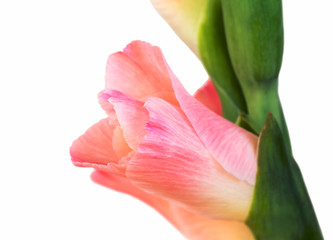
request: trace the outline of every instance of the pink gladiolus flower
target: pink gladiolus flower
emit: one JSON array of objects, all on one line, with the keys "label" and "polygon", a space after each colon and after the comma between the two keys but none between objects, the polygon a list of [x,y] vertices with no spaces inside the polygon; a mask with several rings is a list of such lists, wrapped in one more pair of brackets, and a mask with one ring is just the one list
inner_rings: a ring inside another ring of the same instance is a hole
[{"label": "pink gladiolus flower", "polygon": [[106,70],[106,89],[99,94],[99,102],[109,116],[94,125],[83,135],[74,142],[71,148],[72,161],[76,166],[96,168],[92,176],[93,180],[112,189],[135,196],[155,208],[189,239],[253,239],[251,232],[242,221],[246,220],[251,204],[256,173],[256,153],[257,137],[221,117],[221,104],[212,84],[209,80],[193,97],[184,88],[168,67],[159,48],[143,42],[135,41],[128,45],[123,52],[117,52],[109,57]]}]

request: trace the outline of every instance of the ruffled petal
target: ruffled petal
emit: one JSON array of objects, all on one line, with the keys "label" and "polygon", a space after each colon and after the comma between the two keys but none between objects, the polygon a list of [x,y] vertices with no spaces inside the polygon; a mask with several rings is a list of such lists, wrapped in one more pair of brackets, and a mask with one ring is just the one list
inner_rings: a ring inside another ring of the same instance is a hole
[{"label": "ruffled petal", "polygon": [[115,111],[114,106],[109,102],[110,94],[110,92],[113,90],[104,90],[98,93],[98,101],[100,105],[105,112],[108,116],[110,123],[115,126],[119,126],[119,124]]},{"label": "ruffled petal", "polygon": [[222,116],[222,107],[220,99],[216,90],[211,80],[208,80],[204,85],[195,92],[194,97],[212,111],[221,116]]},{"label": "ruffled petal", "polygon": [[109,95],[108,97],[107,91],[104,90],[98,93],[98,101],[103,110],[105,111],[107,115],[114,114],[114,110],[113,105],[108,102]]},{"label": "ruffled petal", "polygon": [[146,133],[146,131],[144,128],[148,120],[148,114],[147,110],[143,107],[143,103],[132,98],[120,92],[112,89],[109,93],[109,98],[108,100],[114,107],[118,121],[122,129],[123,129],[124,137],[129,147],[136,151],[137,147],[142,140]]},{"label": "ruffled petal", "polygon": [[152,0],[151,1],[155,8],[159,13],[167,22],[181,39],[187,44],[192,51],[198,55],[197,44],[197,37],[201,13],[207,0],[153,0]]},{"label": "ruffled petal", "polygon": [[228,121],[210,110],[190,95],[181,84],[174,74],[169,70],[170,75],[178,102],[198,135],[211,155],[219,162],[224,169],[239,179],[244,180],[253,185],[254,186],[257,168],[256,156],[257,136]]},{"label": "ruffled petal", "polygon": [[94,171],[91,176],[94,182],[117,191],[128,194],[139,199],[149,205],[156,210],[162,215],[188,239],[197,240],[218,240],[222,239],[235,240],[254,240],[252,233],[244,223],[235,221],[219,220],[213,220],[205,218],[192,212],[186,210],[178,205],[177,203],[163,199],[147,193],[136,187],[127,179],[123,177],[99,171]]},{"label": "ruffled petal", "polygon": [[97,169],[119,173],[124,172],[125,164],[128,160],[129,154],[131,150],[126,143],[123,137],[122,130],[118,127],[111,124],[108,119],[103,119],[87,130],[86,133],[74,141],[70,149],[73,164],[82,167],[92,167]]},{"label": "ruffled petal", "polygon": [[106,69],[106,89],[112,89],[117,90],[133,98],[144,101],[151,96],[159,97],[177,105],[177,102],[173,91],[166,64],[164,61],[163,55],[160,49],[145,42],[139,41],[133,41],[121,52],[116,53],[109,56]]},{"label": "ruffled petal", "polygon": [[161,197],[175,200],[181,202],[183,206],[196,212],[212,218],[222,218],[244,220],[247,216],[252,197],[253,187],[245,182],[241,181],[225,171],[209,154],[192,128],[185,115],[179,110],[163,100],[156,98],[149,98],[144,106],[149,111],[149,121],[146,128],[148,132],[141,144],[139,145],[137,153],[131,160],[128,165],[126,172],[126,176],[137,186],[153,194],[156,194]]}]

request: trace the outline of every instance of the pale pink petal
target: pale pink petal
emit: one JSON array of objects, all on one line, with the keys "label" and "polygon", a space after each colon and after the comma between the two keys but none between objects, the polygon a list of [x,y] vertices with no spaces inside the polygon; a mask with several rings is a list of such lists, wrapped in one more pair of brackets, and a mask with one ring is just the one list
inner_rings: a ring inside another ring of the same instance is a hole
[{"label": "pale pink petal", "polygon": [[136,151],[137,147],[142,140],[147,131],[144,128],[148,120],[148,114],[147,110],[143,107],[143,103],[132,98],[120,92],[112,89],[109,93],[109,98],[108,100],[114,107],[118,121],[122,129],[123,129],[124,137],[129,147]]},{"label": "pale pink petal", "polygon": [[199,137],[203,142],[209,152],[221,165],[225,170],[241,180],[245,180],[254,186],[257,167],[256,156],[257,136],[230,122],[210,110],[190,95],[181,84],[174,74],[169,70],[173,85],[175,94],[182,109],[188,118]]},{"label": "pale pink petal", "polygon": [[156,98],[149,98],[144,106],[149,112],[149,121],[146,128],[148,132],[141,144],[139,145],[137,153],[129,163],[126,172],[126,176],[137,186],[145,190],[162,197],[179,201],[186,207],[196,212],[212,218],[223,218],[244,220],[248,213],[252,197],[253,187],[245,182],[241,181],[225,171],[209,154],[192,128],[185,115],[179,110],[163,100]]},{"label": "pale pink petal", "polygon": [[200,20],[200,17],[205,6],[206,0],[151,0],[155,8],[159,13],[163,17],[176,33],[189,47],[192,51],[198,55],[197,44],[198,32]]},{"label": "pale pink petal", "polygon": [[70,153],[72,158],[72,162],[77,166],[84,167],[91,167],[102,170],[116,172],[118,173],[123,172],[128,157],[131,150],[126,143],[123,138],[122,134],[122,130],[118,127],[111,125],[108,119],[103,119],[94,125],[86,131],[86,133],[74,141],[70,149]]},{"label": "pale pink petal", "polygon": [[153,46],[147,43],[139,41],[134,41],[125,48],[123,52],[120,52],[110,55],[107,63],[105,80],[106,78],[106,89],[112,89],[120,91],[133,98],[144,101],[151,96],[159,97],[164,99],[167,101],[177,104],[173,91],[167,68],[161,51],[158,47]]},{"label": "pale pink petal", "polygon": [[98,100],[100,105],[104,111],[105,111],[108,116],[109,120],[112,125],[119,126],[119,124],[115,111],[114,107],[109,101],[110,96],[110,92],[113,90],[106,90],[99,92],[98,96]]},{"label": "pale pink petal", "polygon": [[178,205],[177,203],[163,199],[147,193],[136,187],[127,179],[121,176],[98,171],[93,171],[91,178],[97,183],[117,191],[128,194],[139,199],[149,205],[160,213],[188,239],[195,240],[218,240],[222,239],[233,240],[255,240],[250,230],[244,223],[236,221],[218,220],[214,220],[208,219],[186,210]]},{"label": "pale pink petal", "polygon": [[221,116],[222,116],[222,107],[220,99],[218,94],[211,80],[208,80],[204,85],[195,92],[194,97],[212,111]]},{"label": "pale pink petal", "polygon": [[98,93],[98,101],[103,110],[107,113],[107,115],[113,114],[114,112],[114,110],[113,105],[108,102],[108,97],[109,99],[107,92],[104,90]]}]

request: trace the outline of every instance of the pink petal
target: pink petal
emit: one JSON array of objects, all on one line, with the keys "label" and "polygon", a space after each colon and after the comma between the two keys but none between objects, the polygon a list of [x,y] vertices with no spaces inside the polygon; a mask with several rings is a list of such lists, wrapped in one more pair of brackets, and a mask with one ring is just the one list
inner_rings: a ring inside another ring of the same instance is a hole
[{"label": "pink petal", "polygon": [[144,128],[148,120],[148,114],[147,110],[143,108],[143,103],[131,98],[120,92],[112,89],[109,93],[109,98],[108,100],[114,107],[118,121],[122,129],[123,129],[124,137],[128,145],[134,150],[136,150],[138,145],[142,140],[147,131]]},{"label": "pink petal", "polygon": [[98,93],[98,101],[103,110],[105,111],[108,116],[109,120],[112,125],[119,126],[119,124],[115,111],[114,107],[109,101],[110,96],[111,98],[110,92],[113,90],[104,90]]},{"label": "pink petal", "polygon": [[107,63],[106,72],[106,89],[112,89],[120,91],[131,97],[144,101],[151,96],[160,97],[172,103],[177,104],[173,91],[167,68],[161,50],[157,47],[155,47],[147,43],[139,41],[134,41],[125,48],[123,52],[120,52],[110,55]]},{"label": "pink petal", "polygon": [[94,182],[117,191],[131,195],[139,199],[149,205],[161,214],[183,234],[187,239],[196,240],[217,240],[221,239],[236,240],[254,240],[252,233],[244,223],[235,221],[219,220],[213,220],[205,218],[194,213],[190,212],[179,206],[175,202],[169,201],[147,193],[136,187],[127,179],[121,176],[98,171],[94,171],[91,176]]},{"label": "pink petal", "polygon": [[119,173],[123,172],[125,167],[126,167],[130,151],[130,149],[124,140],[122,134],[122,130],[118,127],[111,125],[108,119],[103,119],[94,125],[86,131],[86,133],[74,141],[70,149],[70,153],[72,158],[72,162],[77,166],[84,167],[92,167],[97,169]]},{"label": "pink petal", "polygon": [[149,98],[144,106],[149,111],[149,121],[146,128],[148,132],[141,144],[139,145],[137,153],[129,163],[126,172],[126,176],[137,186],[151,193],[162,197],[179,201],[186,207],[196,212],[212,218],[245,219],[251,203],[253,187],[229,174],[211,157],[192,128],[185,115],[179,110],[163,100],[156,98]]},{"label": "pink petal", "polygon": [[194,95],[194,97],[212,111],[221,116],[222,116],[222,107],[219,96],[211,80],[208,80],[202,87],[198,89]]},{"label": "pink petal", "polygon": [[199,137],[203,142],[209,152],[221,165],[225,170],[241,180],[245,180],[254,186],[257,167],[256,158],[257,136],[228,121],[210,110],[190,95],[184,88],[174,74],[169,70],[175,93],[175,94],[182,109],[188,118]]},{"label": "pink petal", "polygon": [[166,65],[164,59],[162,52],[159,48],[150,44],[146,42],[140,41],[134,41],[127,45],[123,52],[138,64],[145,72],[149,74],[150,77],[154,78],[155,82],[154,83],[158,89],[167,90],[171,92],[173,91],[172,86]]},{"label": "pink petal", "polygon": [[108,98],[109,98],[107,93],[104,91],[102,91],[98,93],[98,99],[99,103],[102,108],[108,115],[114,112],[114,110],[113,105],[108,102]]}]

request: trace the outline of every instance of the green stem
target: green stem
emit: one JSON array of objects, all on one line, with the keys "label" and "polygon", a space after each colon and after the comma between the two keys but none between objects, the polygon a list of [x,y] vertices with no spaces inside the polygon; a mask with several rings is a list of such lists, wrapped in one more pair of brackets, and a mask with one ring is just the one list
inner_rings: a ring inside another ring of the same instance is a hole
[{"label": "green stem", "polygon": [[251,125],[256,132],[260,133],[269,113],[272,113],[274,117],[275,117],[282,132],[282,134],[288,150],[289,150],[291,154],[291,143],[288,130],[279,96],[278,91],[277,81],[271,81],[269,85],[267,84],[262,84],[248,87],[242,89],[247,89],[244,92],[247,103],[248,111],[248,120]]}]

